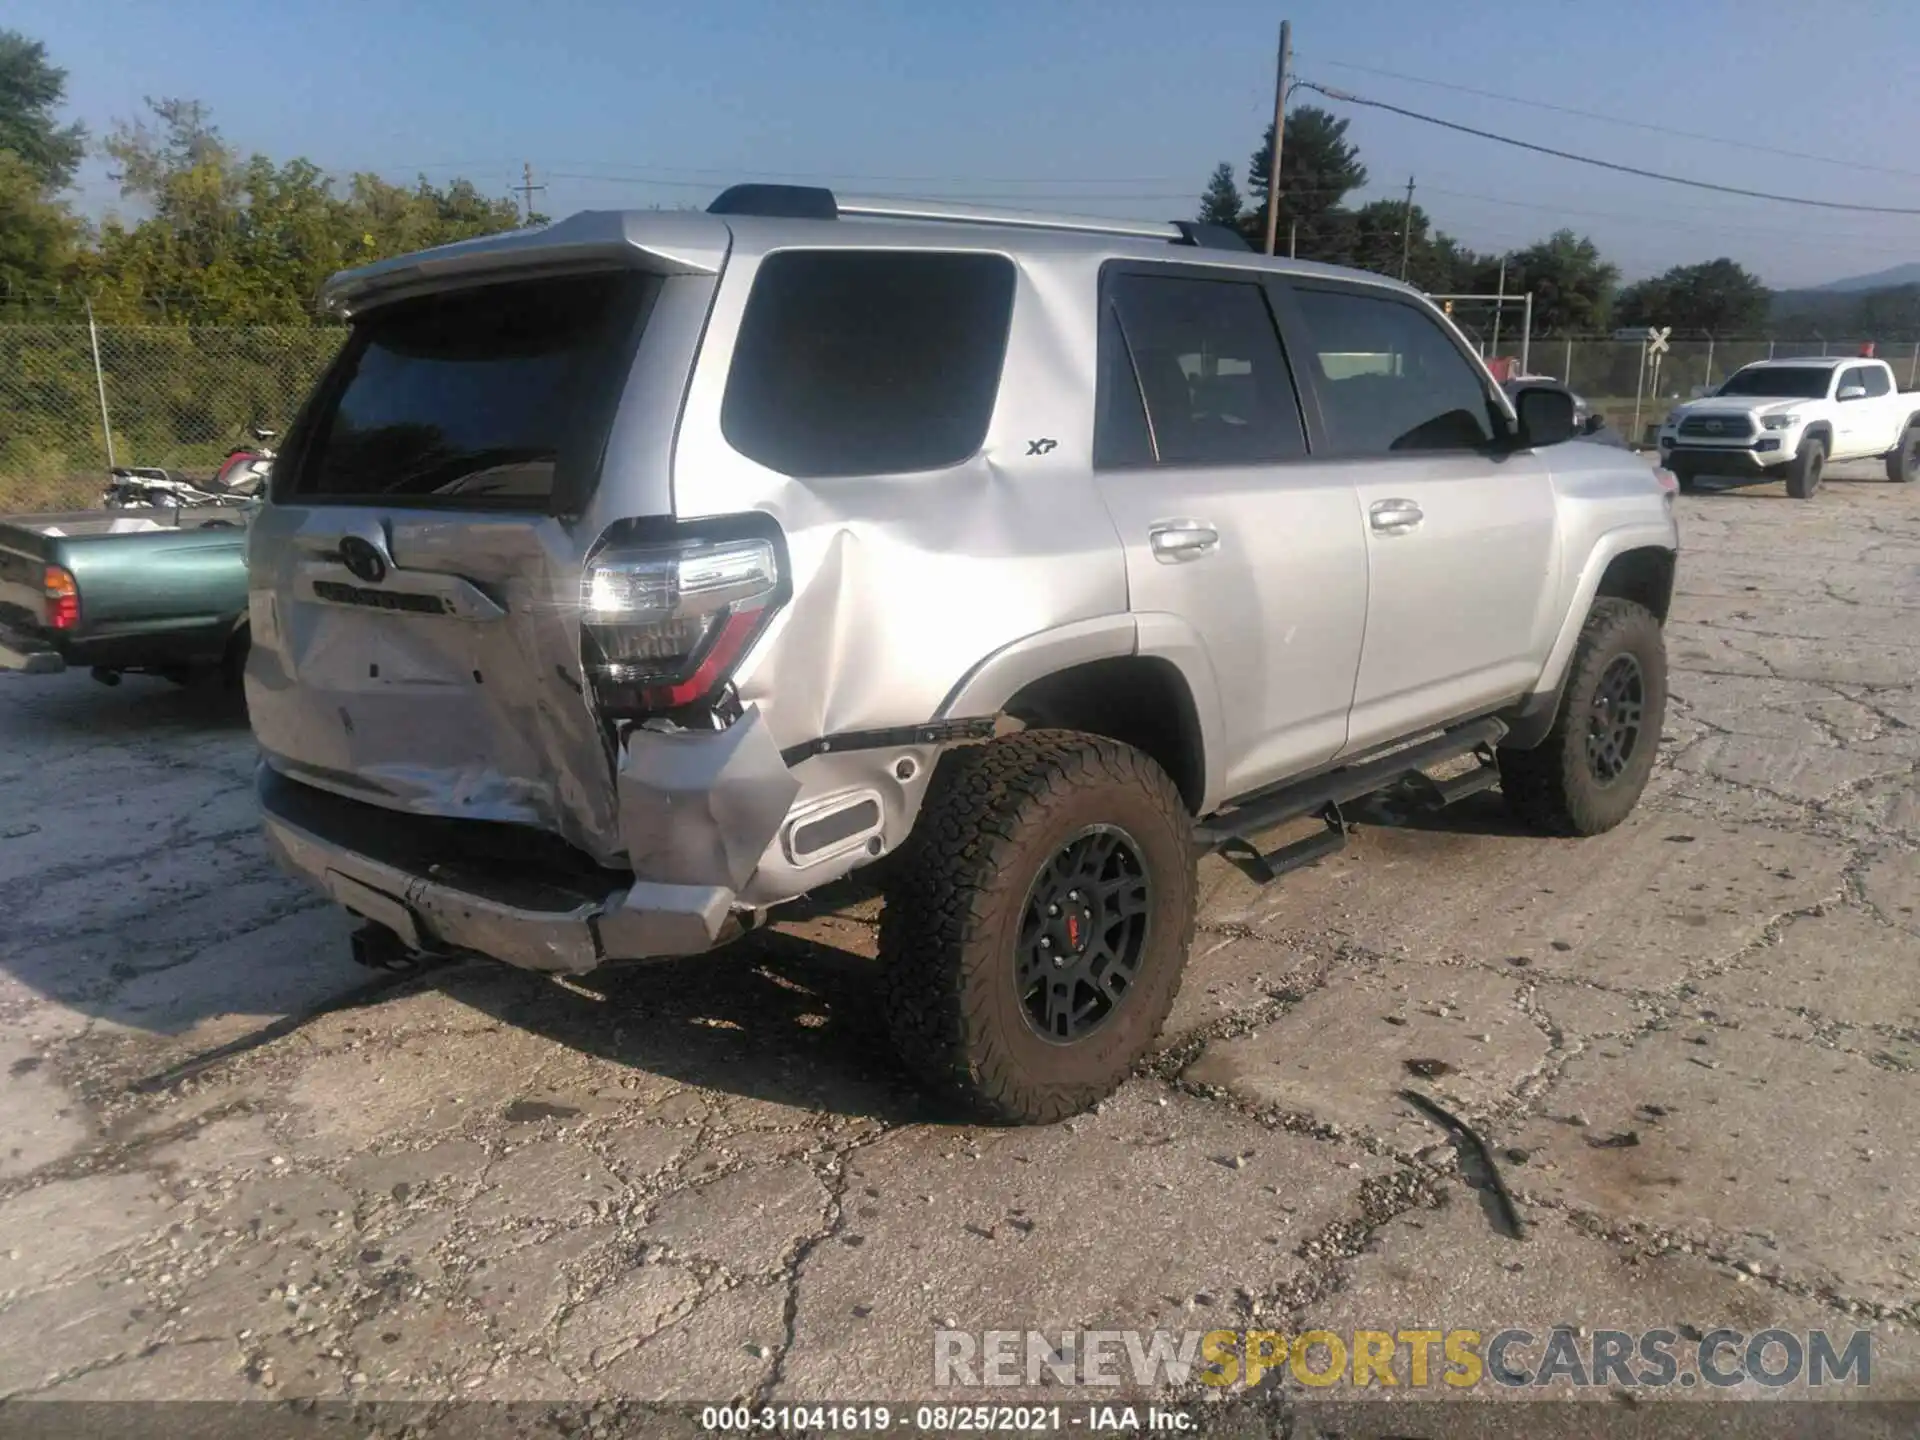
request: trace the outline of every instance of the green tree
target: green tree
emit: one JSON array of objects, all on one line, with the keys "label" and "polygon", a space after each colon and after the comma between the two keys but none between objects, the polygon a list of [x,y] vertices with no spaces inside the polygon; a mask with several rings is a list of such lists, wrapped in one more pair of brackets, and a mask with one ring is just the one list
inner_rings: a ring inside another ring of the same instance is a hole
[{"label": "green tree", "polygon": [[151,318],[151,309],[213,324],[309,324],[319,287],[332,272],[368,261],[516,227],[520,217],[510,199],[487,197],[465,179],[439,188],[422,178],[411,189],[362,173],[340,188],[308,159],[278,163],[260,154],[243,158],[226,144],[203,105],[193,101],[148,100],[145,120],[117,125],[105,145],[124,195],[141,201],[151,213],[136,225],[110,220],[80,267],[96,297],[96,309],[117,319]]},{"label": "green tree", "polygon": [[77,123],[62,127],[56,123],[55,114],[64,100],[66,71],[48,64],[44,45],[12,30],[0,30],[0,149],[16,154],[45,191],[56,192],[69,185],[84,153],[85,129]]},{"label": "green tree", "polygon": [[[1300,106],[1289,111],[1280,165],[1279,244],[1284,247],[1290,225],[1298,223],[1303,240],[1301,254],[1307,253],[1304,241],[1316,220],[1339,207],[1347,194],[1366,185],[1368,173],[1359,160],[1357,146],[1346,139],[1349,122],[1315,106]],[[1248,190],[1251,206],[1246,225],[1264,240],[1266,203],[1273,166],[1274,130],[1270,124],[1248,166]]]},{"label": "green tree", "polygon": [[1660,275],[1625,288],[1616,301],[1616,314],[1621,324],[1671,326],[1680,334],[1736,335],[1758,333],[1766,320],[1772,296],[1761,281],[1731,259],[1722,258],[1694,265],[1674,267]]},{"label": "green tree", "polygon": [[[1564,228],[1507,258],[1506,292],[1516,296],[1533,293],[1533,331],[1535,335],[1591,334],[1607,329],[1619,269],[1604,259],[1592,241]],[[1470,279],[1472,290],[1490,294],[1496,286],[1498,259],[1483,260]]]},{"label": "green tree", "polygon": [[1241,222],[1244,209],[1243,199],[1235,182],[1232,165],[1222,161],[1215,169],[1201,200],[1197,218],[1200,222],[1237,228]]},{"label": "green tree", "polygon": [[48,197],[46,186],[28,163],[12,151],[0,150],[0,295],[38,295],[53,286],[70,268],[81,228],[66,206]]},{"label": "green tree", "polygon": [[1851,319],[1852,332],[1862,338],[1892,340],[1920,340],[1920,284],[1909,284],[1870,291],[1857,296]]}]

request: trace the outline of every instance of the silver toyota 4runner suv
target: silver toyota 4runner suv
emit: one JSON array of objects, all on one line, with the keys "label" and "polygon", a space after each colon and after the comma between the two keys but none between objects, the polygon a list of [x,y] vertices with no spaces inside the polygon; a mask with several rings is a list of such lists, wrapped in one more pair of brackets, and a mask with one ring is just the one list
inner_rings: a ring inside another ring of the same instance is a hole
[{"label": "silver toyota 4runner suv", "polygon": [[[325,292],[353,330],[289,436],[251,535],[248,706],[264,756],[257,788],[275,855],[365,921],[354,945],[369,964],[473,952],[548,973],[713,950],[775,908],[884,857],[883,985],[900,1056],[931,1083],[1003,1122],[1053,1121],[1098,1101],[1153,1044],[1177,991],[1194,929],[1197,858],[1219,850],[1262,881],[1339,848],[1344,806],[1380,793],[1436,805],[1498,783],[1517,814],[1553,833],[1593,835],[1629,814],[1652,769],[1667,696],[1663,638],[1677,546],[1670,479],[1629,453],[1573,440],[1571,397],[1548,385],[1505,396],[1444,316],[1412,290],[1368,274],[1256,256],[1224,231],[842,200],[814,188],[753,186],[729,190],[705,213],[595,213],[344,272]],[[1265,853],[1251,842],[1290,821],[1310,833]]]}]

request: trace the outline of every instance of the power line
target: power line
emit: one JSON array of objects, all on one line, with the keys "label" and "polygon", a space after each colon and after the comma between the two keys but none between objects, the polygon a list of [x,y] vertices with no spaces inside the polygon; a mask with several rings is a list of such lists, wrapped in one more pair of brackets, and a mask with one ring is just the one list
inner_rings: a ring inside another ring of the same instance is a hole
[{"label": "power line", "polygon": [[1682,177],[1626,164],[1599,159],[1492,132],[1303,80],[1295,82],[1298,88],[1311,90],[1335,101],[1376,109],[1505,145],[1616,172],[1697,189],[1750,198],[1835,211],[1897,215],[1920,215],[1920,207],[1877,206],[1777,194]]},{"label": "power line", "polygon": [[1343,61],[1324,60],[1319,63],[1338,69],[1353,71],[1545,111],[1671,137],[1747,150],[1752,152],[1919,180],[1917,172],[1700,133],[1477,88]]},{"label": "power line", "polygon": [[[835,181],[884,184],[1043,185],[1047,186],[1080,185],[1145,186],[1187,184],[1186,176],[1026,176],[1006,177],[859,174],[850,172],[805,172],[781,169],[759,170],[736,167],[691,167],[661,165],[644,167],[647,175],[710,177],[722,180],[760,179],[825,182]],[[600,173],[591,176],[574,172],[573,178],[643,178],[643,172],[595,161],[562,158],[557,163]],[[682,180],[672,183],[689,184],[695,182]]]},{"label": "power line", "polygon": [[[549,171],[550,178],[620,185],[656,186],[714,192],[713,182],[678,180],[635,175],[625,176],[599,175],[579,172]],[[1193,202],[1201,194],[1201,187],[1154,193],[1106,194],[1069,193],[1058,198],[1069,203],[1108,203],[1170,201]],[[1044,201],[1051,197],[1030,192],[998,193],[951,193],[909,195],[878,192],[864,197],[878,199],[922,199],[945,200],[963,203],[991,203],[1001,201]]]},{"label": "power line", "polygon": [[[1638,226],[1726,237],[1727,224],[1688,223],[1661,216],[1633,215],[1612,211],[1597,211],[1578,207],[1522,201],[1429,185],[1428,193],[1481,203],[1561,215],[1613,220]],[[1758,229],[1739,222],[1740,233],[1744,236],[1760,235],[1830,250],[1836,240],[1842,240],[1855,248],[1889,254],[1911,255],[1913,246],[1873,243],[1889,237],[1866,238],[1821,231],[1768,228]]]}]

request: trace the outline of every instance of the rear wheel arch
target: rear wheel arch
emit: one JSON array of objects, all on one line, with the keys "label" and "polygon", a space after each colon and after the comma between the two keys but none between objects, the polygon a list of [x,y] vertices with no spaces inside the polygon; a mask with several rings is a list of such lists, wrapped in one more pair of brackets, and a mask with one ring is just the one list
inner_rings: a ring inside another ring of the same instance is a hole
[{"label": "rear wheel arch", "polygon": [[1030,682],[1006,702],[1002,711],[1030,728],[1079,731],[1117,741],[1150,756],[1172,780],[1188,810],[1198,815],[1205,800],[1207,787],[1206,746],[1198,707],[1188,679],[1173,661],[1154,655],[1130,655],[1099,659],[1071,666]]}]

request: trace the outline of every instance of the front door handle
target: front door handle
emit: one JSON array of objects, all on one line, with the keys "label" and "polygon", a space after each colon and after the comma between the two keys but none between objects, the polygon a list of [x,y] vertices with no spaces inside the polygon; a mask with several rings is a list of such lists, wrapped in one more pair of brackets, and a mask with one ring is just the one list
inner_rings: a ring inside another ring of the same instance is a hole
[{"label": "front door handle", "polygon": [[1377,533],[1388,535],[1409,533],[1422,523],[1424,514],[1420,506],[1412,500],[1401,498],[1390,498],[1373,502],[1369,509],[1369,518],[1372,529]]},{"label": "front door handle", "polygon": [[1167,564],[1181,563],[1211,555],[1217,551],[1220,537],[1217,529],[1201,521],[1181,519],[1154,524],[1149,531],[1150,549],[1155,559]]}]

